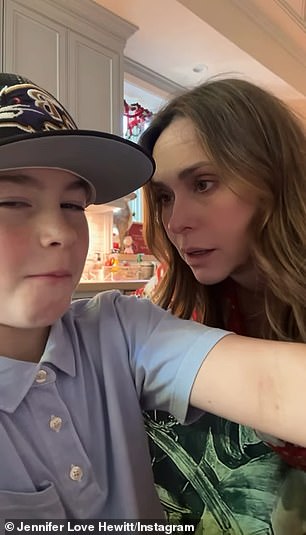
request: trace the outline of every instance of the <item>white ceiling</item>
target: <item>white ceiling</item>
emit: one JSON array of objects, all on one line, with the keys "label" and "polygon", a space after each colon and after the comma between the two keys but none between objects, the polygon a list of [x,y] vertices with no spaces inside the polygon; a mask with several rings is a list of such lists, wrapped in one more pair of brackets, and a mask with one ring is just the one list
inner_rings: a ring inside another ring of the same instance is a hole
[{"label": "white ceiling", "polygon": [[[201,18],[201,9],[206,2],[208,15],[213,3],[217,7],[227,2],[226,7],[239,3],[239,0],[201,0],[197,5],[194,1],[158,0],[94,0],[99,4],[132,23],[140,28],[128,40],[124,53],[126,57],[140,64],[180,86],[190,87],[216,74],[230,74],[246,78],[270,89],[283,99],[295,101],[299,107],[306,106],[306,92],[296,89],[298,84],[291,84],[284,80],[262,64],[231,40],[227,38]],[[155,111],[167,95],[162,91],[156,91],[144,86],[141,104]],[[125,96],[132,101],[139,100],[140,92],[138,80],[127,74],[125,85]],[[299,21],[304,19],[305,0],[288,0],[286,10],[299,15]],[[253,7],[254,0],[240,0],[244,9],[248,4]],[[238,37],[248,29],[237,26],[236,31]],[[183,4],[196,5],[195,14]],[[226,15],[224,8],[220,13],[220,25]],[[277,0],[267,0],[263,3],[270,6]],[[202,72],[194,72],[194,68],[202,68]],[[306,26],[304,26],[305,44],[306,48]],[[279,69],[275,60],[275,73]],[[258,42],[258,50],[263,43]],[[258,5],[264,0],[257,0]],[[274,9],[273,14],[278,12]]]}]

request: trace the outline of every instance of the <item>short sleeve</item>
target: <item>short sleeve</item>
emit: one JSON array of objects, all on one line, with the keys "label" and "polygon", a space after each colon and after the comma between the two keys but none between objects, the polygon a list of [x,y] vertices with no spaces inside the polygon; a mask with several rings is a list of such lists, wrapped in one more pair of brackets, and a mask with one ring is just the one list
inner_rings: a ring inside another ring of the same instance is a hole
[{"label": "short sleeve", "polygon": [[130,366],[138,396],[144,409],[158,409],[170,412],[181,422],[185,421],[188,409],[190,393],[196,376],[204,360],[210,351],[218,341],[229,333],[223,330],[211,328],[189,320],[182,320],[175,317],[168,311],[163,310],[146,299],[141,299],[134,297],[128,297],[118,294],[114,302],[118,319],[123,330],[127,346]]}]

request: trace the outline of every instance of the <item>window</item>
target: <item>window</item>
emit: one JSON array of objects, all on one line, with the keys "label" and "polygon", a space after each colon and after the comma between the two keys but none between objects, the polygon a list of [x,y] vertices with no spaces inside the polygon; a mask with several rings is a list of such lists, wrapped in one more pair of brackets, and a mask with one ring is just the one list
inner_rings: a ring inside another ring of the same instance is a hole
[{"label": "window", "polygon": [[[144,88],[144,83],[133,76],[126,74],[124,82],[124,103],[123,126],[123,134],[125,138],[137,143],[141,134],[149,124],[152,117],[157,110],[162,106],[165,101],[165,97],[161,97],[157,88],[155,93],[148,89]],[[137,222],[143,222],[142,192],[141,189],[135,192],[137,196],[134,200],[128,201],[133,215],[133,220]]]}]

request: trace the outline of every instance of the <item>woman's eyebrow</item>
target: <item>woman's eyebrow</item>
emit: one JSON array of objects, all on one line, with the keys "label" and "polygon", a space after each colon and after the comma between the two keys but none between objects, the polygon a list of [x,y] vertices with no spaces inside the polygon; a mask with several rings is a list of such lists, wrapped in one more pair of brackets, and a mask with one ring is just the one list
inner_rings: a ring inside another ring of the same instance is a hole
[{"label": "woman's eyebrow", "polygon": [[[200,161],[179,171],[178,176],[179,180],[183,180],[187,178],[196,171],[200,169],[208,169],[206,170],[212,172],[212,163],[207,161]],[[167,187],[163,182],[163,181],[159,179],[158,175],[156,175],[156,180],[153,176],[151,183],[157,187],[159,187],[163,186]]]},{"label": "woman's eyebrow", "polygon": [[180,179],[184,179],[194,172],[199,170],[200,169],[206,168],[211,171],[212,166],[211,162],[204,161],[200,161],[182,170],[177,174]]}]

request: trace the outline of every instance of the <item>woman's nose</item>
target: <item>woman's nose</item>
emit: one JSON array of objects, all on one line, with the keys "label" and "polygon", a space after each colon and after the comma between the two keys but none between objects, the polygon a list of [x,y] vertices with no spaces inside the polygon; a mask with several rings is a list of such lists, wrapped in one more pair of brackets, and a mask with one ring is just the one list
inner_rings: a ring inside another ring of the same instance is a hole
[{"label": "woman's nose", "polygon": [[170,232],[174,234],[180,234],[187,230],[190,230],[194,225],[194,211],[188,202],[181,200],[175,200],[173,203],[170,216],[168,222],[167,227]]}]

